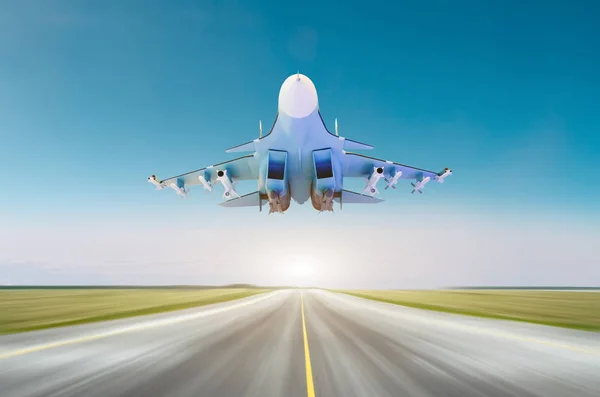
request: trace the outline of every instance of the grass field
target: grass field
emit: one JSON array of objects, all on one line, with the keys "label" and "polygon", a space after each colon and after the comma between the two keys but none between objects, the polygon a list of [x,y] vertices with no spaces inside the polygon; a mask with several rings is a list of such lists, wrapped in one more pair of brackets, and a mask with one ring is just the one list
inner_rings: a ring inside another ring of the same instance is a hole
[{"label": "grass field", "polygon": [[418,308],[446,312],[475,316],[522,321],[592,331],[600,332],[600,292],[537,291],[517,290],[446,290],[424,291],[396,291],[352,290],[350,291],[337,291],[365,298]]},{"label": "grass field", "polygon": [[187,308],[237,299],[268,291],[263,289],[243,288],[203,289],[88,289],[32,289],[0,290],[0,334],[12,333],[91,322],[115,319]]}]

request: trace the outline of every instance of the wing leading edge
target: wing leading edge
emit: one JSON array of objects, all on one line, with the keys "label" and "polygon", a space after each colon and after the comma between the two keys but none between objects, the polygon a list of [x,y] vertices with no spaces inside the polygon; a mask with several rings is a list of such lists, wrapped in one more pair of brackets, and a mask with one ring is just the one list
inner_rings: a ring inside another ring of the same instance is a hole
[{"label": "wing leading edge", "polygon": [[375,158],[354,153],[346,152],[343,157],[343,173],[344,177],[355,177],[370,178],[374,172],[378,172],[382,171],[382,176],[388,183],[388,187],[394,187],[399,179],[407,179],[425,183],[418,183],[417,186],[413,185],[417,190],[430,180],[434,180],[439,182],[443,182],[445,177],[452,174],[452,171],[448,168],[438,172],[417,168],[402,164]]},{"label": "wing leading edge", "polygon": [[227,161],[159,181],[154,175],[147,180],[159,189],[170,187],[174,189],[179,195],[184,197],[187,193],[186,188],[190,186],[201,185],[208,190],[212,190],[212,185],[216,182],[222,183],[225,189],[225,197],[229,198],[238,194],[233,189],[233,182],[243,180],[258,180],[258,162],[252,154]]}]

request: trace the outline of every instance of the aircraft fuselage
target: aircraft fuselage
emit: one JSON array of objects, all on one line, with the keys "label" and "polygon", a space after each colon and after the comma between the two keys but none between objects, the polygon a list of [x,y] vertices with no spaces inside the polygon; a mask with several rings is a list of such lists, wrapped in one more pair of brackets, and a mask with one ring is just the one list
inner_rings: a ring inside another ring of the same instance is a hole
[{"label": "aircraft fuselage", "polygon": [[[278,105],[278,113],[275,121],[269,133],[261,139],[255,141],[256,158],[262,164],[266,159],[269,150],[278,150],[287,152],[287,167],[286,171],[291,197],[296,202],[301,204],[310,199],[314,172],[313,151],[318,149],[331,148],[336,183],[341,189],[342,183],[342,174],[335,169],[341,170],[341,164],[335,164],[335,159],[342,155],[343,145],[343,140],[328,131],[324,124],[319,109],[317,91],[310,78],[298,73],[287,78],[280,89]],[[262,171],[259,180],[259,191],[264,188],[264,174]]]},{"label": "aircraft fuselage", "polygon": [[[215,184],[222,184],[224,202],[219,204],[226,207],[258,206],[261,211],[264,204],[268,202],[271,212],[283,213],[288,209],[292,200],[302,205],[310,198],[314,208],[319,211],[333,211],[333,202],[345,203],[373,204],[383,201],[373,196],[380,194],[377,185],[381,179],[387,181],[387,187],[396,188],[399,178],[415,180],[413,187],[421,193],[426,183],[433,178],[441,183],[452,171],[447,168],[440,173],[346,151],[372,149],[372,146],[338,136],[336,119],[334,134],[327,130],[320,113],[317,91],[312,81],[308,77],[298,73],[287,78],[280,88],[277,116],[269,132],[262,137],[262,122],[258,139],[233,147],[227,152],[252,152],[244,156],[159,181],[154,174],[147,180],[159,189],[169,186],[184,198],[187,194],[186,186],[202,185],[204,189],[212,191]],[[343,178],[363,178],[366,182],[366,187],[361,193],[343,189]],[[256,180],[259,190],[240,196],[235,189],[235,182],[244,180]]]}]

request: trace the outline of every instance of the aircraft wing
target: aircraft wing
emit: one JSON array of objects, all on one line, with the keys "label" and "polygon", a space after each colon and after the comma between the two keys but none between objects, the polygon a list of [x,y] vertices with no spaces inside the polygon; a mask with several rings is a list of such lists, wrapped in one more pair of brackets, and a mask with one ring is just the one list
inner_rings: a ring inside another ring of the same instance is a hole
[{"label": "aircraft wing", "polygon": [[368,178],[373,172],[374,167],[383,167],[385,178],[392,178],[390,173],[393,168],[402,172],[400,179],[410,179],[421,180],[427,176],[434,180],[438,176],[442,175],[444,171],[438,172],[431,171],[417,168],[393,162],[374,158],[354,153],[346,152],[343,157],[343,177],[359,177]]},{"label": "aircraft wing", "polygon": [[174,182],[178,187],[198,185],[202,184],[200,176],[204,177],[207,182],[214,183],[217,178],[217,172],[220,170],[226,170],[228,175],[233,181],[248,180],[258,180],[258,163],[252,154],[242,157],[203,168],[176,176],[159,181],[160,184],[167,186]]}]

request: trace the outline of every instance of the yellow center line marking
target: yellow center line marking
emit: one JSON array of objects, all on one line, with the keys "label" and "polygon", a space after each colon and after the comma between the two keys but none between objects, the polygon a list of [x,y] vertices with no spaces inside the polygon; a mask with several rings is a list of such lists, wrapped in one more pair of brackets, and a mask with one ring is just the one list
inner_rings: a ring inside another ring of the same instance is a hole
[{"label": "yellow center line marking", "polygon": [[315,397],[314,385],[313,380],[312,371],[308,341],[306,327],[305,315],[304,310],[304,304],[303,295],[301,291],[301,308],[302,318],[303,336],[304,342],[305,362],[306,372],[307,394],[308,397]]}]

